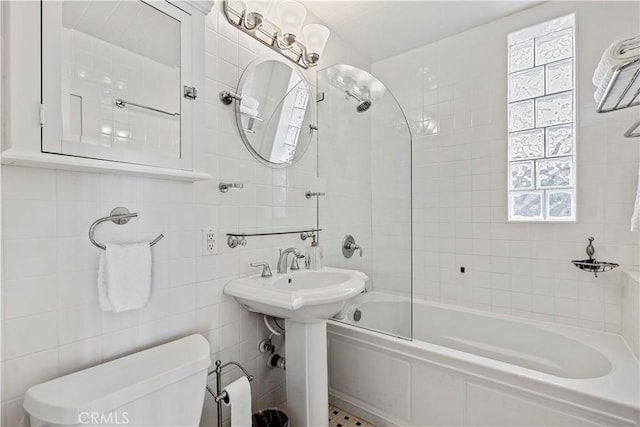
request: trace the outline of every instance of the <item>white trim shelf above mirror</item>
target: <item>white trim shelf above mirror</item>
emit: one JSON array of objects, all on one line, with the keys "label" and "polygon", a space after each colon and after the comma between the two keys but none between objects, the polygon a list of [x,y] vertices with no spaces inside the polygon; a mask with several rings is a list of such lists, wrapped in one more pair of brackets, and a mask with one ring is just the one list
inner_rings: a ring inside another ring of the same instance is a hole
[{"label": "white trim shelf above mirror", "polygon": [[144,176],[152,178],[191,182],[212,179],[211,175],[205,172],[158,167],[111,161],[70,156],[13,149],[2,151],[2,164],[9,165],[74,171],[79,172],[112,173],[137,176]]}]

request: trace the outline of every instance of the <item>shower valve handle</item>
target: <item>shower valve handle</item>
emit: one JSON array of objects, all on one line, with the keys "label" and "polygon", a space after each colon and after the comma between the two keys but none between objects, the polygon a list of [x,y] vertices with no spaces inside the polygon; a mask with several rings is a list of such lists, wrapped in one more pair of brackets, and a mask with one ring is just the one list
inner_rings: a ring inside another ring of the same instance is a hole
[{"label": "shower valve handle", "polygon": [[352,251],[359,250],[359,254],[361,258],[362,256],[362,248],[358,245],[354,243],[352,243],[348,245],[347,249]]},{"label": "shower valve handle", "polygon": [[342,246],[342,251],[343,255],[347,258],[351,258],[357,249],[361,258],[362,256],[362,248],[356,243],[354,238],[350,235],[346,235],[343,239]]}]

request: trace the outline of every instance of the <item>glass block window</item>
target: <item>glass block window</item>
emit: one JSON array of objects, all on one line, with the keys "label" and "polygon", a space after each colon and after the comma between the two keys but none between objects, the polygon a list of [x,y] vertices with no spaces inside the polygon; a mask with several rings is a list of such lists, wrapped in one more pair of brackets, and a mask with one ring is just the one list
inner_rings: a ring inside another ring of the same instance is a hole
[{"label": "glass block window", "polygon": [[509,221],[575,221],[576,194],[575,85],[575,15],[569,15],[511,33],[508,37],[508,215]]}]

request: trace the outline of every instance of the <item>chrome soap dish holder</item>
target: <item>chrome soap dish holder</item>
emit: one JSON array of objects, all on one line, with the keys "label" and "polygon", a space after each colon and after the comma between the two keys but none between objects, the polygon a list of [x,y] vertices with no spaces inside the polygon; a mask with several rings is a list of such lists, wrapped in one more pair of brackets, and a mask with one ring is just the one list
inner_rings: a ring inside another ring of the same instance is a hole
[{"label": "chrome soap dish holder", "polygon": [[589,243],[586,248],[586,252],[589,257],[588,259],[580,260],[572,260],[571,262],[578,268],[585,271],[594,273],[594,277],[598,277],[597,273],[602,272],[606,272],[611,270],[619,266],[617,263],[598,261],[593,257],[595,253],[595,249],[593,245],[594,237],[589,237],[588,239]]}]

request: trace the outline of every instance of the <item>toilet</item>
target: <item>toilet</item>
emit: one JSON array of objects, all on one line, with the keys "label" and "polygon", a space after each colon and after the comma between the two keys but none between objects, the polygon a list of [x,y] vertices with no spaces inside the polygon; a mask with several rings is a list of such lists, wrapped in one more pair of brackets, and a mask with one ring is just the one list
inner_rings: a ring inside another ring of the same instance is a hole
[{"label": "toilet", "polygon": [[60,426],[183,426],[195,427],[199,425],[202,410],[208,371],[211,362],[209,345],[205,338],[196,334],[49,381],[32,387],[26,392],[23,405],[30,415],[31,427]]}]

